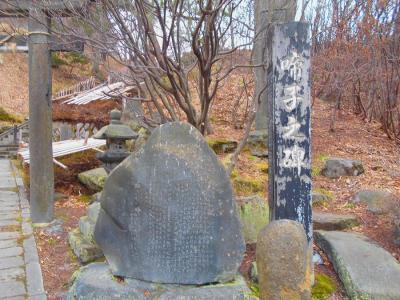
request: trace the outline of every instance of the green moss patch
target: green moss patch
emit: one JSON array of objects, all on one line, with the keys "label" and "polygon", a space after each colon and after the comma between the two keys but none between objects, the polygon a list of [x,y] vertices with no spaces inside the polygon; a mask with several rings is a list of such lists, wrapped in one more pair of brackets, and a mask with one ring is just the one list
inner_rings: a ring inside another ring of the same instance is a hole
[{"label": "green moss patch", "polygon": [[0,107],[0,121],[15,123],[22,123],[23,119],[20,117],[12,114],[6,111],[4,108]]},{"label": "green moss patch", "polygon": [[312,206],[315,207],[327,207],[329,204],[334,198],[334,196],[332,192],[322,188],[316,188],[314,189],[313,190],[313,196],[312,194],[313,199]]},{"label": "green moss patch", "polygon": [[325,300],[329,298],[335,291],[337,288],[333,280],[328,276],[324,274],[320,274],[316,273],[315,282],[315,284],[312,289],[312,299],[315,300]]},{"label": "green moss patch", "polygon": [[[225,156],[221,161],[225,169],[227,170],[231,162],[231,160],[232,154],[229,154]],[[231,179],[234,179],[238,177],[239,175],[239,173],[237,169],[233,169],[230,175]]]},{"label": "green moss patch", "polygon": [[237,177],[233,179],[233,186],[236,194],[239,195],[252,195],[265,192],[266,187],[265,180],[262,178],[254,178],[246,176],[237,176]]},{"label": "green moss patch", "polygon": [[212,148],[216,154],[220,154],[233,152],[237,147],[238,143],[235,141],[224,139],[207,138],[207,142],[211,149]]},{"label": "green moss patch", "polygon": [[239,216],[243,226],[242,230],[245,238],[246,243],[256,243],[259,232],[268,224],[269,220],[269,208],[268,203],[258,196],[252,196],[248,197],[238,198],[244,200],[243,203],[239,203],[238,209],[239,211]]},{"label": "green moss patch", "polygon": [[328,198],[330,199],[328,200],[332,200],[334,199],[334,195],[331,191],[321,188],[314,188],[313,191],[317,193],[321,194],[327,197]]},{"label": "green moss patch", "polygon": [[79,201],[83,202],[84,203],[88,204],[92,202],[92,196],[88,195],[82,195],[79,197]]},{"label": "green moss patch", "polygon": [[256,168],[262,172],[263,173],[268,174],[268,163],[266,162],[260,162],[262,163],[257,163],[256,166]]}]

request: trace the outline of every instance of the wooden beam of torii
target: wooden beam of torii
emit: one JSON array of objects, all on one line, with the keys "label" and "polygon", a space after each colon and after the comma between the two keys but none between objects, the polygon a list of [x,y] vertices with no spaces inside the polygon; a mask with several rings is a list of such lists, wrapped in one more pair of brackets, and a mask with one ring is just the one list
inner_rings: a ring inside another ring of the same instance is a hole
[{"label": "wooden beam of torii", "polygon": [[29,135],[30,137],[29,146],[31,158],[30,171],[30,194],[31,216],[32,222],[37,223],[48,223],[53,220],[54,212],[54,175],[52,149],[52,103],[51,99],[52,91],[51,57],[50,52],[50,20],[52,12],[59,13],[81,8],[88,1],[72,0],[57,0],[53,1],[43,0],[2,0],[0,3],[0,17],[29,17],[29,23],[28,27],[29,43]]}]

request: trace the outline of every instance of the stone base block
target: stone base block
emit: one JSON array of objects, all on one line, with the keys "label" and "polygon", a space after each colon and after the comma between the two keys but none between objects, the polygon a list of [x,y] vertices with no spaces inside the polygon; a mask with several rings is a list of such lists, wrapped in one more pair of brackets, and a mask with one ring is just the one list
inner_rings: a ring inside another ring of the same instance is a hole
[{"label": "stone base block", "polygon": [[89,242],[93,242],[94,240],[94,233],[95,223],[90,220],[88,216],[83,216],[82,218],[81,216],[79,223],[79,227],[80,231],[83,236],[84,239]]},{"label": "stone base block", "polygon": [[[99,213],[101,205],[100,202],[96,202],[99,200],[95,200],[97,201],[95,202],[90,205],[89,206],[87,211],[89,219],[94,223],[96,224]],[[99,196],[96,196],[96,199],[99,199]]]},{"label": "stone base block", "polygon": [[258,130],[250,132],[247,143],[252,155],[254,156],[261,157],[268,157],[268,130]]},{"label": "stone base block", "polygon": [[82,268],[74,274],[74,282],[67,295],[66,300],[89,299],[96,299],[109,300],[113,299],[136,300],[148,300],[152,299],[165,300],[228,300],[251,299],[259,299],[253,296],[242,277],[238,276],[235,281],[231,283],[200,286],[163,284],[146,282],[133,279],[126,279],[122,281],[114,277],[106,263],[93,263]]},{"label": "stone base block", "polygon": [[69,233],[69,243],[74,253],[78,258],[81,263],[88,263],[100,258],[103,257],[103,253],[99,246],[94,243],[91,243],[85,240],[83,236],[80,232],[78,228]]}]

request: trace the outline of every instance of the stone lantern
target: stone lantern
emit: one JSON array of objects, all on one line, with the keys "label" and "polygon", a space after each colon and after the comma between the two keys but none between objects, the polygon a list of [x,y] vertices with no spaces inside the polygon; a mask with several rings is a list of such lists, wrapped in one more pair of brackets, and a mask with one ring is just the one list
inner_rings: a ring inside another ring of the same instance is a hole
[{"label": "stone lantern", "polygon": [[105,126],[98,131],[93,137],[97,139],[106,139],[107,150],[103,153],[98,153],[97,156],[98,159],[103,162],[106,172],[109,173],[130,154],[127,148],[126,141],[133,139],[137,139],[138,134],[129,127],[121,122],[121,113],[118,109],[113,109],[110,114],[111,121],[109,125]]}]

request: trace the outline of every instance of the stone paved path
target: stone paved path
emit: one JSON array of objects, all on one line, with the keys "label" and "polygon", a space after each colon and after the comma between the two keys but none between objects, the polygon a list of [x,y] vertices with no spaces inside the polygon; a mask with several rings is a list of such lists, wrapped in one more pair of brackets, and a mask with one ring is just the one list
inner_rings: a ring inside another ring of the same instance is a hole
[{"label": "stone paved path", "polygon": [[11,299],[20,300],[29,299],[36,300],[47,299],[43,286],[42,275],[35,241],[30,220],[29,203],[26,197],[22,180],[16,173],[10,161],[6,159],[0,159],[0,299]]}]

